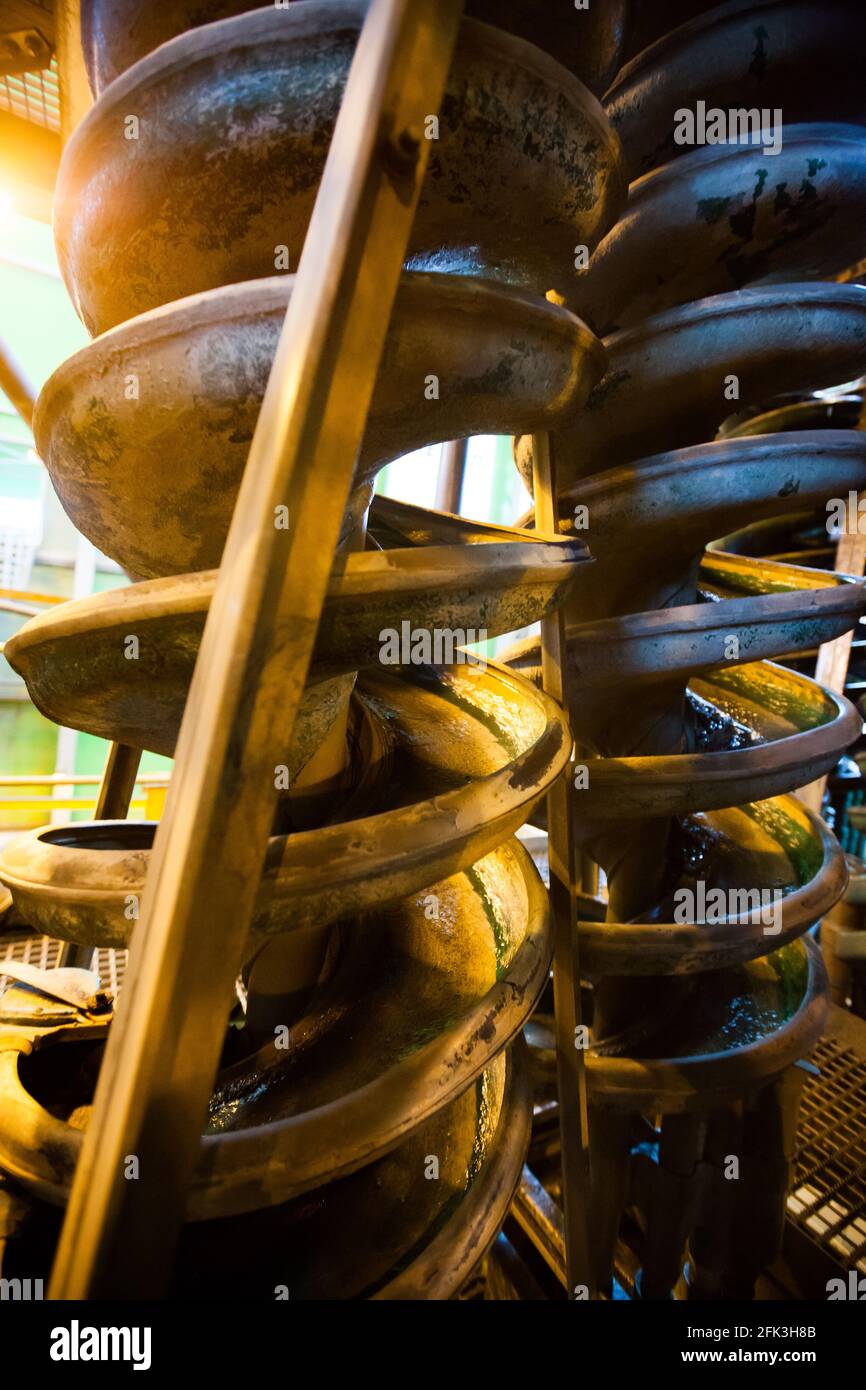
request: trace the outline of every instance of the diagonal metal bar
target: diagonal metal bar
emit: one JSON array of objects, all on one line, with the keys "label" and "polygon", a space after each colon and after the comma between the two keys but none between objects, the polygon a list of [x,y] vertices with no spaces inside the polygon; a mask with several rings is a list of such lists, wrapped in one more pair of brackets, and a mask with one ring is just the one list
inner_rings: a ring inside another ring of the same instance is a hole
[{"label": "diagonal metal bar", "polygon": [[35,397],[36,393],[23,370],[4,341],[0,338],[0,387],[29,428],[32,426]]},{"label": "diagonal metal bar", "polygon": [[[427,158],[424,119],[439,108],[462,9],[461,0],[373,0],[358,44],[228,538],[177,745],[175,772],[156,839],[120,1008],[110,1035],[50,1283],[50,1298],[158,1296],[165,1288],[183,1211],[276,804],[275,768],[295,721]],[[275,526],[276,508],[289,507],[289,529]]]},{"label": "diagonal metal bar", "polygon": [[[577,891],[582,886],[583,868],[574,828],[572,770],[569,764],[547,795],[548,852],[551,902],[555,928],[554,993],[567,1284],[569,1299],[579,1286],[594,1296],[589,1224],[591,1202],[587,1088],[582,1028],[577,907]],[[533,435],[535,522],[537,530],[556,535],[559,531],[555,462],[547,433]],[[542,680],[545,693],[567,707],[565,618],[561,608],[542,620]]]},{"label": "diagonal metal bar", "polygon": [[114,742],[110,746],[94,812],[94,819],[99,820],[125,819],[128,814],[139,770],[142,754],[141,750]]},{"label": "diagonal metal bar", "polygon": [[519,1186],[514,1198],[510,1214],[532,1243],[548,1267],[560,1282],[567,1286],[568,1278],[566,1273],[565,1246],[562,1211],[527,1164],[523,1169]]}]

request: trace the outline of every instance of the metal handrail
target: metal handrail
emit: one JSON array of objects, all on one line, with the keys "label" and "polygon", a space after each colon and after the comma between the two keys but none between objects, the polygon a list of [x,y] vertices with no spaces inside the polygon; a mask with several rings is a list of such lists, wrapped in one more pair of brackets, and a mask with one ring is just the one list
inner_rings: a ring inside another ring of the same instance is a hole
[{"label": "metal handrail", "polygon": [[[4,788],[12,791],[16,788],[100,787],[103,781],[101,775],[65,773],[33,773],[29,774],[0,774],[0,813],[28,813],[43,807],[52,812],[60,810],[95,812],[99,802],[99,790],[91,796],[3,795]],[[170,780],[170,772],[151,771],[138,773],[133,784],[141,790],[128,799],[127,808],[143,812],[146,820],[158,820],[161,815]]]},{"label": "metal handrail", "polygon": [[13,588],[0,587],[0,600],[6,600],[31,604],[48,605],[54,605],[63,603],[67,601],[66,597],[58,595],[52,595],[26,590],[20,590]]},{"label": "metal handrail", "polygon": [[[96,774],[54,773],[12,774],[0,774],[0,788],[9,786],[70,785],[100,785],[103,776]],[[136,778],[136,784],[147,784],[167,787],[170,779],[170,773],[153,771],[139,773]]]}]

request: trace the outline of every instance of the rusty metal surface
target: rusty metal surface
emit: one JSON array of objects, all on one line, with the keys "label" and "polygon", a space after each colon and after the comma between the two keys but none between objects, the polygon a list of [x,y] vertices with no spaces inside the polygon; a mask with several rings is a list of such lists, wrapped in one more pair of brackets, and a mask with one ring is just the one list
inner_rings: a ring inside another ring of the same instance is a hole
[{"label": "rusty metal surface", "polygon": [[[292,1023],[290,1048],[281,1051],[272,1040],[224,1069],[217,1078],[187,1208],[188,1219],[199,1221],[280,1204],[301,1192],[359,1168],[390,1149],[440,1107],[463,1092],[521,1027],[544,984],[552,949],[545,893],[526,853],[511,842],[476,864],[468,873],[430,887],[443,901],[439,920],[425,916],[425,892],[361,924],[351,923],[352,938],[332,977],[317,990]],[[0,1143],[0,1164],[36,1193],[55,1203],[65,1200],[92,1098],[85,1090],[75,1097],[75,1125],[50,1113],[29,1088],[17,1055],[30,1049],[6,1031],[0,1036],[11,1053],[3,1072],[4,1125]],[[459,951],[450,944],[456,921],[464,927]],[[490,929],[490,908],[498,919],[499,942]]]},{"label": "rusty metal surface", "polygon": [[[610,0],[578,10],[572,0],[549,0],[541,7],[533,0],[467,0],[466,14],[516,35],[552,54],[555,58],[599,96],[620,65],[633,0]],[[120,74],[159,45],[192,28],[240,14],[250,7],[247,0],[161,0],[158,5],[142,0],[82,0],[83,42],[93,89],[99,92]]]},{"label": "rusty metal surface", "polygon": [[[356,0],[304,0],[286,10],[262,9],[188,32],[150,55],[108,87],[64,151],[57,191],[56,230],[61,267],[80,313],[91,332],[100,332],[136,314],[197,291],[273,273],[277,248],[285,247],[290,270],[297,264],[365,7]],[[542,294],[572,281],[576,243],[594,246],[615,219],[625,198],[618,145],[597,101],[578,80],[542,51],[497,29],[465,20],[441,108],[439,139],[426,141],[432,155],[409,247],[410,266],[482,275],[525,285]],[[131,110],[139,120],[139,139],[124,139],[124,118]]]},{"label": "rusty metal surface", "polygon": [[[216,571],[150,581],[76,601],[21,627],[5,645],[5,657],[26,682],[31,699],[46,717],[92,734],[172,755],[217,575]],[[532,624],[562,599],[588,553],[579,538],[547,538],[490,528],[486,542],[356,553],[348,556],[332,577],[318,633],[304,709],[310,748],[315,740],[317,687],[351,672],[381,663],[384,632],[398,632],[407,621],[416,643],[426,633],[433,652],[436,633],[464,633],[472,641],[482,614],[487,639]],[[276,747],[276,761],[285,755],[296,773],[306,761],[305,755]],[[136,660],[127,659],[125,636],[132,631],[139,637]]]},{"label": "rusty metal surface", "polygon": [[707,108],[781,108],[786,124],[828,120],[861,123],[866,112],[866,97],[852,53],[862,51],[866,32],[866,15],[859,0],[840,0],[831,4],[813,0],[732,0],[666,34],[623,67],[606,94],[603,105],[624,146],[630,180],[676,158],[688,148],[675,142],[673,112],[704,100]]},{"label": "rusty metal surface", "polygon": [[[564,766],[570,752],[564,716],[556,705],[519,677],[488,664],[486,670],[470,665],[400,676],[370,673],[360,685],[358,698],[372,724],[387,733],[385,768],[356,814],[312,830],[271,838],[254,925],[266,934],[310,927],[389,901],[470,864],[519,827]],[[3,850],[1,874],[31,921],[51,935],[101,944],[126,945],[136,919],[126,899],[142,893],[154,827],[146,822],[104,822],[42,829],[14,838]]]},{"label": "rusty metal surface", "polygon": [[[141,578],[205,569],[218,565],[295,275],[218,288],[127,322],[68,359],[47,382],[39,397],[35,422],[36,442],[68,515],[99,548]],[[461,277],[406,272],[402,277],[354,480],[356,504],[345,521],[347,531],[368,499],[360,490],[388,460],[439,440],[559,423],[577,410],[603,373],[605,360],[599,341],[567,310],[508,288]]]},{"label": "rusty metal surface", "polygon": [[589,274],[569,298],[570,305],[599,332],[605,335],[702,295],[726,293],[749,284],[768,284],[818,278],[831,279],[859,258],[862,251],[862,227],[866,210],[866,132],[861,125],[827,124],[783,126],[780,154],[767,159],[760,149],[712,144],[689,152],[633,182],[626,211],[598,248]]},{"label": "rusty metal surface", "polygon": [[[253,1050],[217,1081],[204,1153],[190,1196],[178,1287],[230,1235],[255,1259],[269,1218],[297,1193],[327,1181],[318,1225],[287,1211],[284,1229],[309,1261],[311,1296],[332,1286],[334,1231],[359,1217],[377,1184],[401,1186],[405,1147],[453,1122],[469,1144],[473,1087],[491,1086],[496,1115],[505,1115],[503,1049],[530,1009],[548,961],[527,922],[539,885],[505,838],[534,810],[569,758],[573,733],[589,782],[570,796],[570,890],[577,848],[604,869],[607,903],[578,897],[580,959],[594,982],[593,1045],[587,1056],[590,1184],[566,1164],[568,1199],[590,1204],[592,1285],[607,1294],[629,1182],[650,1212],[637,1293],[666,1297],[688,1239],[691,1288],[705,1296],[747,1296],[778,1235],[799,1081],[791,1065],[815,1044],[827,1010],[821,963],[805,933],[845,888],[845,863],[830,833],[788,793],[830,768],[860,726],[850,704],[770,660],[845,634],[866,609],[863,584],[707,550],[717,538],[857,490],[866,482],[864,437],[841,410],[832,424],[777,413],[776,399],[853,379],[866,369],[866,290],[821,282],[856,261],[863,202],[862,84],[850,60],[866,22],[858,5],[740,0],[717,9],[685,0],[665,13],[634,4],[632,36],[662,37],[615,78],[603,107],[622,139],[632,187],[627,208],[618,139],[574,71],[596,87],[629,41],[623,6],[596,10],[581,59],[569,47],[582,20],[548,5],[536,36],[547,54],[468,19],[461,30],[356,482],[415,444],[491,430],[523,432],[516,462],[531,482],[530,432],[548,430],[562,528],[589,545],[539,566],[551,537],[489,536],[482,525],[391,503],[370,515],[371,552],[356,554],[367,498],[356,495],[316,657],[351,682],[374,655],[376,624],[410,599],[421,622],[469,617],[473,594],[502,631],[547,611],[577,569],[559,624],[561,678],[573,728],[533,691],[542,656],[533,638],[513,649],[514,684],[497,668],[387,674],[369,665],[322,738],[349,742],[333,776],[331,821],[272,837],[247,948],[248,1036],[269,1016],[261,981],[275,967],[301,1030],[283,1066]],[[225,426],[255,417],[273,351],[266,324],[285,307],[287,281],[262,281],[283,243],[294,269],[364,5],[303,0],[286,12],[245,15],[179,36],[116,79],[79,130],[64,160],[59,235],[66,278],[89,327],[111,330],[55,375],[36,411],[40,438],[68,509],[139,575],[174,576],[35,621],[9,648],[53,715],[172,745],[212,581],[199,571],[218,561],[244,453]],[[121,905],[143,876],[151,832],[119,824],[32,835],[6,851],[2,871],[34,919],[72,936],[126,940]],[[493,1235],[515,1183],[527,1114],[520,1109],[499,1177],[463,1190],[452,1221],[430,1242],[439,1197],[422,1189],[413,1218],[384,1215],[390,1252],[380,1265],[350,1244],[351,1294],[444,1297]],[[754,149],[684,150],[672,142],[671,112],[697,102],[784,109],[784,146],[767,176]],[[28,1180],[61,1201],[80,1138],[36,1097],[37,1067],[15,1053],[4,1059],[4,1089],[22,1127],[46,1125]],[[748,911],[685,924],[672,916],[672,891],[704,881],[725,891],[768,890],[782,896],[773,934]],[[170,676],[159,690],[157,663],[126,683],[135,718],[124,712],[112,651],[124,601],[152,618]],[[428,413],[405,386],[436,353],[461,392]],[[718,1191],[719,1157],[733,1141],[760,1155],[762,1177]],[[107,59],[119,68],[152,47],[155,31],[128,24],[129,6]],[[160,535],[159,449],[174,463],[189,435],[189,469],[171,479],[170,523]],[[655,1117],[656,1177],[630,1157],[640,1115]],[[125,370],[144,377],[156,357],[160,371],[127,418],[117,392]],[[604,356],[585,326],[525,293],[555,290],[605,335]],[[408,1032],[428,1009],[438,1036],[407,1058]],[[415,1236],[425,1249],[395,1281],[387,1263]],[[492,929],[479,864],[494,863],[498,927]],[[732,399],[766,415],[761,435],[732,420]],[[523,35],[527,10],[516,2],[489,16]],[[421,911],[431,884],[450,909],[437,927]],[[562,1245],[554,1219],[540,1235],[559,1273]],[[61,1183],[43,1170],[52,1141],[66,1157]],[[444,1059],[471,1042],[471,1057],[449,1081]],[[586,273],[575,271],[576,244],[600,245]],[[242,403],[224,384],[251,360]],[[140,113],[139,140],[124,140],[121,113]],[[98,709],[96,672],[113,693],[111,715]],[[206,430],[219,441],[219,489]],[[489,973],[506,940],[505,974]]]},{"label": "rusty metal surface", "polygon": [[[604,378],[590,395],[579,425],[558,435],[564,488],[602,469],[647,458],[651,454],[700,444],[712,437],[731,409],[725,386],[732,374],[753,399],[808,388],[829,387],[856,377],[866,362],[866,287],[817,282],[743,290],[707,298],[659,314],[605,339],[610,364]],[[517,460],[528,481],[530,460],[520,453]]]},{"label": "rusty metal surface", "polygon": [[[700,587],[704,547],[750,521],[775,518],[863,487],[863,436],[850,428],[711,440],[737,400],[760,402],[857,378],[866,366],[865,303],[858,286],[815,283],[842,270],[856,249],[865,143],[859,129],[863,94],[848,55],[863,31],[862,7],[738,2],[699,16],[634,59],[606,94],[605,107],[622,139],[632,183],[629,207],[581,278],[570,301],[607,335],[608,371],[575,421],[550,435],[560,483],[560,525],[585,537],[596,562],[566,601],[567,697],[578,744],[585,744],[585,785],[575,802],[576,831],[606,874],[606,918],[581,921],[581,958],[594,983],[593,1041],[588,1061],[594,1250],[601,1292],[610,1289],[617,1235],[629,1196],[637,1117],[656,1115],[658,1157],[649,1184],[641,1288],[649,1298],[669,1296],[688,1239],[691,1289],[705,1297],[747,1295],[778,1240],[798,1087],[791,1065],[816,1043],[826,1014],[826,984],[814,944],[798,939],[845,890],[845,867],[834,838],[787,793],[811,779],[816,763],[828,769],[860,731],[850,707],[803,677],[758,659],[809,649],[852,628],[863,613],[863,584],[759,562]],[[782,108],[786,123],[778,166],[743,148],[692,150],[674,144],[672,114],[698,101],[714,106]],[[772,932],[750,917],[677,919],[673,893],[717,884],[727,903],[739,888],[777,887],[780,911]],[[753,1174],[740,1194],[718,1195],[718,1154],[735,1139],[762,1153],[763,1187]],[[509,653],[518,670],[538,679],[539,646],[530,638]],[[518,467],[531,486],[532,446],[526,437],[516,447]],[[728,1235],[750,1211],[754,1225],[753,1245]],[[685,1176],[705,1163],[707,1175],[686,1192]],[[773,181],[775,201],[760,202],[764,180]],[[747,1121],[733,1123],[731,1106],[743,1106]]]}]

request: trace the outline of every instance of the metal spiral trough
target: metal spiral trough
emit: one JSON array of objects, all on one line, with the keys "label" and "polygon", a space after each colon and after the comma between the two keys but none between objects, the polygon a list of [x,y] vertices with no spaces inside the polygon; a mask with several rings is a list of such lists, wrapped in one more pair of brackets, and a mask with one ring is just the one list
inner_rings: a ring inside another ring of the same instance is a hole
[{"label": "metal spiral trough", "polygon": [[[291,746],[273,750],[290,775],[270,844],[245,965],[246,1017],[229,1030],[175,1270],[177,1295],[228,1288],[240,1265],[252,1294],[285,1282],[295,1297],[446,1297],[454,1294],[505,1220],[527,1146],[532,1105],[518,1037],[546,983],[552,946],[546,890],[514,835],[576,752],[575,833],[607,881],[607,910],[585,901],[579,958],[595,994],[589,1082],[594,1283],[608,1293],[624,1213],[638,1213],[642,1297],[669,1297],[683,1272],[690,1297],[749,1296],[779,1241],[802,1060],[819,1037],[827,1009],[821,959],[808,933],[845,889],[844,860],[830,833],[790,793],[829,770],[861,726],[851,705],[771,658],[812,648],[852,628],[866,608],[861,582],[707,548],[715,539],[866,486],[866,436],[850,428],[717,437],[737,385],[741,404],[848,382],[866,371],[866,289],[833,280],[858,258],[866,194],[862,84],[852,83],[846,51],[865,23],[856,5],[781,3],[680,6],[688,23],[659,38],[652,7],[636,5],[633,29],[651,45],[625,65],[628,5],[597,6],[579,44],[571,5],[479,4],[467,6],[326,603],[307,692]],[[36,405],[36,441],[69,516],[137,581],[32,619],[5,647],[40,710],[54,720],[141,749],[172,753],[215,576],[293,278],[273,273],[276,247],[296,266],[365,5],[353,0],[300,0],[283,11],[214,4],[214,23],[192,28],[202,6],[82,5],[96,103],[65,149],[58,192],[57,239],[65,283],[94,341],[53,374]],[[38,1198],[60,1207],[70,1188],[109,1008],[31,1018],[13,986],[0,1005],[0,1167]],[[108,821],[31,831],[3,850],[0,876],[33,929],[90,946],[124,945],[146,874],[153,825]],[[532,486],[532,433],[549,432],[560,492],[561,536],[494,527],[369,496],[378,469],[420,445],[483,433],[514,433],[517,465]],[[567,716],[541,692],[539,639],[513,644],[505,663],[382,667],[382,629],[517,631],[563,602],[567,618]],[[718,145],[683,151],[670,138],[674,108],[753,104],[756,26],[761,27],[760,104],[785,111],[781,153]],[[673,911],[684,889],[702,902],[713,889],[746,906],[684,921]],[[769,924],[743,894],[764,891],[779,908]],[[147,138],[124,140],[123,117],[133,110]],[[588,272],[574,275],[575,243],[594,251]],[[441,400],[423,398],[428,374],[440,379]],[[288,1027],[289,1047],[274,1047],[274,1023]]]},{"label": "metal spiral trough", "polygon": [[[176,1266],[174,1292],[185,1297],[235,1288],[239,1261],[252,1296],[286,1284],[294,1297],[446,1297],[458,1289],[503,1223],[527,1148],[532,1103],[520,1051],[510,1048],[544,987],[553,945],[546,893],[533,863],[513,836],[567,762],[572,744],[563,712],[517,673],[454,653],[450,665],[382,665],[382,632],[409,623],[413,634],[511,632],[544,616],[587,566],[583,541],[479,524],[370,498],[376,473],[388,460],[435,441],[557,425],[576,412],[605,369],[601,342],[569,311],[543,297],[576,233],[594,245],[612,224],[624,197],[618,146],[595,96],[550,56],[515,35],[466,19],[441,115],[441,132],[398,296],[302,707],[291,744],[273,751],[287,773],[243,969],[247,1011],[228,1033]],[[172,754],[218,565],[292,285],[292,274],[273,275],[277,246],[296,266],[365,4],[308,2],[238,15],[191,31],[176,5],[161,49],[116,6],[85,6],[102,60],[91,75],[99,91],[107,64],[118,68],[65,150],[58,191],[57,240],[65,280],[95,340],[53,374],[37,404],[39,450],[75,525],[138,580],[128,588],[62,606],[47,624],[25,624],[5,651],[48,717],[133,747]],[[60,1000],[48,1026],[14,1011],[23,989],[4,996],[0,1166],[44,1202],[64,1204],[85,1128],[98,1046]],[[146,873],[154,825],[105,821],[43,829],[6,847],[1,872],[20,914],[39,932],[96,947],[128,942]],[[138,112],[142,139],[124,140],[123,116]],[[89,1032],[105,1032],[109,1011],[92,1005]],[[505,170],[523,214],[506,209]],[[429,375],[441,382],[440,399],[424,399]]]},{"label": "metal spiral trough", "polygon": [[[846,874],[833,836],[788,793],[828,771],[861,727],[852,705],[770,659],[814,647],[853,627],[865,606],[862,583],[704,547],[753,522],[812,508],[864,486],[865,437],[852,428],[714,439],[734,399],[761,401],[852,380],[863,372],[866,323],[863,288],[830,281],[858,256],[864,139],[841,36],[854,44],[864,22],[854,6],[734,3],[697,17],[632,60],[604,98],[632,176],[626,213],[603,241],[571,302],[605,338],[609,369],[576,422],[554,432],[563,530],[581,523],[596,564],[567,600],[570,715],[588,774],[576,798],[579,836],[608,879],[606,919],[581,923],[581,963],[594,982],[594,1036],[588,1059],[595,1208],[594,1249],[599,1285],[609,1289],[624,1212],[637,1222],[638,1290],[643,1297],[668,1298],[682,1275],[690,1297],[752,1297],[756,1277],[779,1249],[801,1071],[792,1067],[818,1040],[826,1014],[823,969],[809,930],[842,892]],[[710,108],[756,104],[785,112],[780,155],[732,145],[680,150],[672,139],[671,113],[699,99]],[[538,646],[530,640],[511,653],[513,667],[531,676],[539,666]],[[779,912],[762,922],[756,891],[778,896]],[[532,447],[525,438],[517,446],[518,465],[529,479]],[[725,908],[706,912],[714,888]],[[755,35],[765,59],[755,77]],[[815,46],[829,59],[815,76]]]}]

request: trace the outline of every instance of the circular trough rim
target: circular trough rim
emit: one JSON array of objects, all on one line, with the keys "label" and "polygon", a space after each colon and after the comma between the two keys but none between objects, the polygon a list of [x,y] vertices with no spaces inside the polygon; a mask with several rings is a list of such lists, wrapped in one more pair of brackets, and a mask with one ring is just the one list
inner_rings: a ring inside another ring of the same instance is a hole
[{"label": "circular trough rim", "polygon": [[[546,891],[527,851],[516,841],[511,845],[527,890],[527,933],[505,976],[472,1004],[456,1025],[349,1095],[296,1116],[242,1130],[202,1136],[198,1166],[187,1200],[186,1219],[196,1221],[263,1209],[353,1172],[395,1148],[413,1130],[463,1092],[516,1035],[531,1012],[546,983],[552,951],[551,919]],[[58,1206],[67,1199],[84,1134],[52,1115],[23,1087],[17,1059],[33,1049],[27,1038],[0,1035],[0,1114],[12,1122],[13,1135],[0,1131],[0,1167],[38,1195]],[[409,1105],[406,1100],[414,1082],[416,1093]],[[262,1178],[267,1174],[267,1190],[263,1201]]]},{"label": "circular trough rim", "polygon": [[[294,904],[297,930],[308,924],[299,911],[303,903],[311,913],[313,903],[330,889],[357,888],[362,881],[372,887],[370,896],[357,899],[356,911],[395,900],[471,865],[514,833],[567,764],[572,744],[566,715],[555,702],[522,677],[493,662],[486,663],[484,675],[517,692],[521,704],[535,705],[545,724],[532,744],[496,771],[471,780],[457,788],[399,808],[270,840],[257,917],[258,939],[292,928],[267,927],[274,917],[271,902]],[[90,941],[94,945],[127,945],[134,924],[123,916],[128,897],[143,892],[147,851],[82,850],[46,842],[45,837],[64,828],[46,825],[17,836],[0,853],[0,879],[21,901],[25,918],[40,931],[40,900],[49,914],[66,902],[83,910],[108,911],[111,904],[123,934]],[[119,829],[143,822],[105,821],[72,823],[68,828],[80,834],[95,826]],[[320,926],[349,914],[350,906],[329,915],[323,902],[314,919]],[[103,888],[109,868],[123,876],[118,888]],[[404,876],[382,893],[383,879],[400,872]],[[475,676],[480,669],[469,664],[455,669]],[[411,686],[405,670],[398,679]],[[56,921],[48,935],[58,935]]]},{"label": "circular trough rim", "polygon": [[587,1052],[587,1074],[591,1104],[630,1112],[652,1107],[666,1114],[697,1110],[709,1110],[769,1083],[811,1050],[823,1032],[829,1009],[825,971],[820,950],[810,937],[801,937],[800,944],[807,957],[807,982],[798,1010],[779,1028],[753,1042],[727,1051],[682,1058],[636,1059],[599,1057]]},{"label": "circular trough rim", "polygon": [[518,1187],[531,1135],[533,1094],[525,1045],[519,1037],[506,1054],[506,1094],[503,1099],[492,1152],[487,1155],[480,1177],[467,1191],[454,1216],[411,1264],[372,1296],[374,1300],[442,1300],[451,1297],[468,1277],[496,1239]]},{"label": "circular trough rim", "polygon": [[[304,6],[292,5],[286,10],[254,9],[184,31],[139,59],[105,87],[71,135],[65,147],[57,181],[55,206],[61,208],[75,203],[69,192],[88,178],[88,142],[104,140],[104,124],[116,120],[117,113],[140,109],[141,93],[215,55],[271,45],[276,41],[295,43],[302,37],[353,28],[358,38],[369,7],[368,0],[305,0]],[[615,222],[627,200],[628,182],[621,142],[599,98],[585,84],[544,49],[493,24],[463,16],[457,57],[472,49],[482,53],[499,72],[508,67],[527,74],[567,101],[581,124],[583,147],[597,149],[605,167],[605,180],[596,198],[599,225],[591,243],[597,244]],[[81,316],[80,301],[65,254],[61,254],[61,271],[77,313]],[[72,219],[56,220],[60,246],[67,241]],[[537,271],[529,277],[543,297]]]},{"label": "circular trough rim", "polygon": [[[818,725],[741,749],[637,757],[599,758],[589,763],[591,774],[586,800],[586,818],[596,824],[614,819],[636,820],[647,814],[647,801],[657,790],[667,793],[664,814],[681,814],[722,809],[753,801],[774,799],[810,782],[832,768],[840,755],[858,736],[863,721],[848,698],[832,693],[800,673],[792,673],[797,679],[819,687],[836,713]],[[613,805],[616,794],[635,788],[639,796],[625,804]],[[777,666],[769,661],[743,664]],[[750,795],[748,783],[757,783]]]},{"label": "circular trough rim", "polygon": [[[64,359],[43,384],[34,406],[33,432],[40,457],[49,458],[54,421],[52,409],[60,392],[76,389],[77,383],[101,376],[131,351],[152,351],[156,345],[184,339],[190,332],[215,329],[231,323],[273,317],[281,323],[298,275],[285,274],[229,283],[188,295],[142,312],[106,330]],[[549,335],[556,330],[573,355],[578,356],[599,380],[608,361],[602,340],[570,309],[538,296],[522,286],[454,273],[403,269],[398,286],[396,308],[411,318],[414,308],[449,307],[460,309],[475,300],[499,317],[516,319],[523,332],[533,330]]]},{"label": "circular trough rim", "polygon": [[[476,544],[441,545],[350,553],[329,580],[326,603],[337,605],[344,598],[355,599],[377,594],[397,595],[435,586],[446,593],[484,580],[505,591],[519,574],[522,581],[541,581],[555,590],[576,576],[576,564],[593,562],[587,547],[578,538],[515,530],[505,538],[495,534]],[[220,571],[215,569],[180,575],[162,576],[63,603],[29,619],[5,642],[4,655],[19,675],[22,654],[30,655],[44,641],[52,642],[110,630],[121,623],[207,615]],[[346,669],[356,669],[347,657]]]},{"label": "circular trough rim", "polygon": [[[649,978],[656,976],[702,973],[744,963],[768,954],[768,945],[774,951],[801,936],[843,896],[848,878],[844,854],[826,824],[793,797],[783,796],[772,800],[789,803],[807,819],[822,848],[822,864],[811,878],[782,899],[782,928],[770,937],[763,932],[764,924],[748,912],[711,923],[610,922],[578,921],[582,967],[591,975],[620,975]],[[740,927],[751,929],[731,942],[730,933]],[[646,970],[646,957],[653,957],[655,968]]]}]

